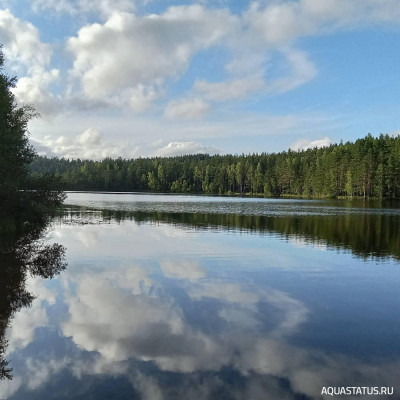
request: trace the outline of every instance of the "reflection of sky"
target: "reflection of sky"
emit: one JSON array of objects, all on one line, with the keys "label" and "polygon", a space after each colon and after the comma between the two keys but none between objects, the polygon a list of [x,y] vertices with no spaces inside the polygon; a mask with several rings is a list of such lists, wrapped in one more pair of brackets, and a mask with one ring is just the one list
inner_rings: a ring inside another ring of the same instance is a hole
[{"label": "reflection of sky", "polygon": [[273,235],[256,236],[240,232],[192,230],[163,223],[151,224],[126,221],[119,223],[57,226],[52,237],[67,248],[69,266],[59,278],[48,281],[28,279],[29,289],[38,296],[32,306],[17,313],[8,332],[9,343],[7,359],[11,359],[15,377],[13,381],[1,383],[0,397],[13,399],[110,398],[110,393],[119,393],[118,398],[169,399],[181,398],[194,399],[224,398],[241,399],[296,399],[296,393],[318,399],[322,386],[396,386],[400,376],[400,346],[397,334],[399,325],[397,292],[400,278],[397,263],[389,261],[378,265],[300,241],[285,241]]}]

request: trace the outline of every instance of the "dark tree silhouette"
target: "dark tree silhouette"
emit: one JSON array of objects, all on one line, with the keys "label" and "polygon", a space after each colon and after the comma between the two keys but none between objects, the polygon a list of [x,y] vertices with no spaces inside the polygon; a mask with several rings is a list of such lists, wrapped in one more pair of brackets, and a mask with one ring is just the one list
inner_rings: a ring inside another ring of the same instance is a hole
[{"label": "dark tree silhouette", "polygon": [[32,161],[36,153],[29,142],[27,125],[30,119],[38,116],[32,105],[18,105],[12,90],[15,86],[17,81],[16,77],[10,77],[3,72],[4,62],[4,56],[0,45],[0,207],[8,212],[20,213],[22,208],[49,208],[59,204],[64,198],[63,194],[58,188],[54,179],[48,176],[43,176],[39,179],[33,180],[29,177],[27,167]]},{"label": "dark tree silhouette", "polygon": [[64,258],[65,248],[58,244],[48,245],[43,242],[43,235],[46,230],[48,221],[45,217],[40,221],[29,223],[9,216],[0,220],[0,379],[11,378],[11,369],[8,363],[4,358],[7,343],[5,339],[5,332],[11,321],[14,314],[22,308],[31,306],[34,296],[26,290],[26,279],[28,274],[45,278],[50,278],[61,272],[66,266]]}]

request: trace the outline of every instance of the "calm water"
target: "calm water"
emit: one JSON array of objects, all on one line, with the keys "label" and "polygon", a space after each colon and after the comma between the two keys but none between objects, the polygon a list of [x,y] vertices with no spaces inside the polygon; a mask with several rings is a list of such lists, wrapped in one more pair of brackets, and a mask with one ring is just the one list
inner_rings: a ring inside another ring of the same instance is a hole
[{"label": "calm water", "polygon": [[[46,240],[65,246],[68,267],[52,280],[28,275],[24,281],[26,291],[36,296],[31,306],[21,308],[11,316],[5,334],[7,341],[5,356],[13,370],[13,379],[0,381],[0,399],[155,399],[241,399],[400,398],[400,208],[394,203],[375,204],[362,202],[247,199],[189,196],[71,193],[68,197],[64,210],[52,223]],[[322,387],[394,387],[394,396],[321,396]]]}]

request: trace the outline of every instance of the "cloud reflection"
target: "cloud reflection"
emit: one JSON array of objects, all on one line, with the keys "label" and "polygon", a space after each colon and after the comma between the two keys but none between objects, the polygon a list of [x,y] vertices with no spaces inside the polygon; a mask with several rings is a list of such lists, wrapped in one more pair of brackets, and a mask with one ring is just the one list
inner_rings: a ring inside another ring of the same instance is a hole
[{"label": "cloud reflection", "polygon": [[[181,253],[175,262],[168,252],[163,259],[159,249],[156,257],[133,262],[126,253],[114,255],[113,260],[80,260],[63,273],[57,293],[57,298],[67,310],[64,320],[57,326],[58,336],[51,336],[55,322],[50,311],[56,302],[53,291],[43,292],[43,298],[31,309],[32,315],[22,312],[16,316],[14,326],[9,332],[10,343],[20,343],[12,346],[16,358],[21,351],[24,356],[14,381],[7,383],[1,394],[11,398],[14,393],[28,393],[35,387],[45,399],[52,389],[51,381],[65,375],[72,376],[74,380],[68,395],[73,398],[75,388],[94,387],[102,380],[122,378],[128,383],[137,397],[150,400],[183,398],[192,399],[226,398],[231,399],[295,399],[320,398],[322,386],[392,386],[397,379],[400,362],[395,359],[373,364],[344,354],[328,353],[320,349],[303,347],[294,341],[309,320],[312,312],[304,303],[288,293],[260,283],[249,277],[244,281],[236,281],[227,273],[219,273]],[[49,349],[43,352],[28,345],[34,342],[33,332],[40,327],[49,329]],[[129,241],[143,243],[157,230],[136,228],[135,235],[130,231]],[[59,342],[66,342],[75,349],[67,354],[51,350]],[[83,249],[87,246],[77,233],[76,237]],[[103,231],[96,236],[98,243],[103,243]],[[21,327],[31,327],[21,336]],[[89,227],[75,227],[78,233]],[[34,326],[29,324],[33,315],[36,322]],[[37,285],[37,281],[30,281],[31,286]],[[140,250],[142,256],[149,248]],[[75,255],[80,253],[75,246]]]}]

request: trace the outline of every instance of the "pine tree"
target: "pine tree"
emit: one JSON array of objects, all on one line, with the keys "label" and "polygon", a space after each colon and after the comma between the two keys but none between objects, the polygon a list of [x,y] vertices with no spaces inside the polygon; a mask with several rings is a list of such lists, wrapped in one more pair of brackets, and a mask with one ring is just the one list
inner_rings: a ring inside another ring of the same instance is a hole
[{"label": "pine tree", "polygon": [[16,77],[11,78],[3,72],[4,62],[4,56],[0,44],[0,211],[4,214],[11,212],[21,213],[30,210],[41,211],[58,204],[64,199],[63,193],[56,189],[57,184],[54,178],[46,175],[35,180],[28,178],[28,171],[27,167],[33,160],[35,156],[35,151],[29,142],[27,125],[30,119],[38,115],[32,106],[27,105],[19,106],[12,91],[17,81]]}]

